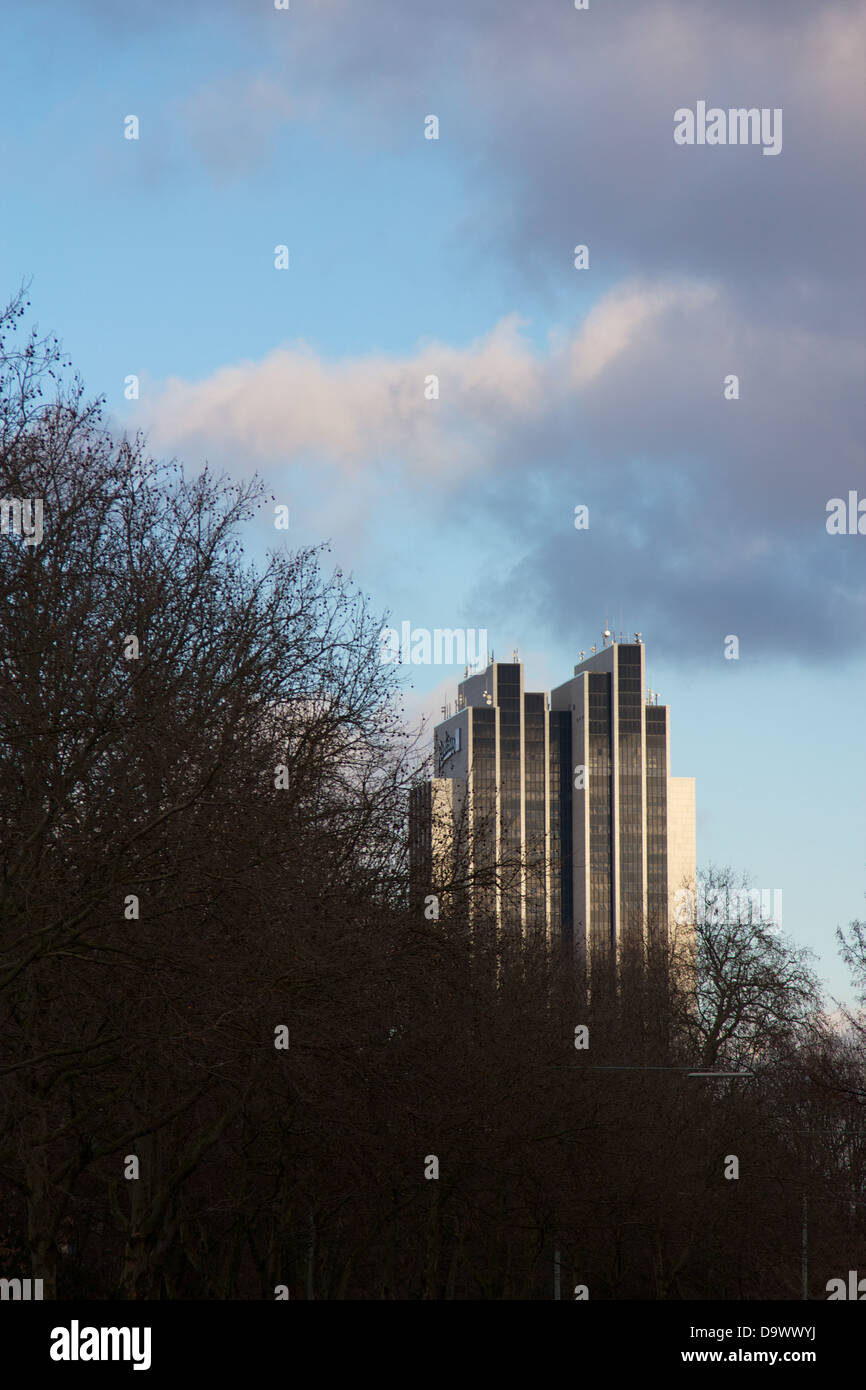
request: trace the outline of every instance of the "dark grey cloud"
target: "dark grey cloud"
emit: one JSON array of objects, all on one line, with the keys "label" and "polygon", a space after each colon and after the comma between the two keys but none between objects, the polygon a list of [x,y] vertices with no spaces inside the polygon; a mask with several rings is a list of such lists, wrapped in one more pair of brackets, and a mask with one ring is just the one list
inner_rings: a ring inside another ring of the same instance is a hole
[{"label": "dark grey cloud", "polygon": [[[668,633],[694,630],[699,645],[732,630],[754,643],[822,659],[863,644],[865,537],[828,537],[824,528],[826,500],[856,487],[865,495],[863,395],[864,65],[866,2],[853,0],[824,5],[805,0],[591,0],[591,10],[578,13],[563,0],[439,0],[438,4],[295,0],[289,16],[215,4],[217,22],[243,26],[246,56],[260,41],[262,73],[285,83],[295,103],[320,114],[323,134],[359,140],[369,150],[428,150],[420,136],[424,114],[438,114],[442,133],[435,155],[467,173],[466,255],[506,257],[513,275],[547,288],[569,331],[579,325],[568,301],[635,276],[648,288],[692,277],[706,294],[698,305],[675,299],[640,325],[594,376],[559,361],[541,412],[488,427],[483,469],[462,482],[466,515],[491,517],[510,540],[487,594],[506,613],[518,605],[539,622],[572,623],[577,607],[615,601],[648,611],[663,647]],[[775,158],[754,147],[678,147],[673,141],[674,111],[702,100],[721,107],[783,108],[783,149]],[[568,514],[581,499],[593,504],[593,527],[585,536],[569,531]],[[574,271],[570,255],[577,241],[590,245],[591,270]],[[721,379],[730,372],[740,376],[741,400],[724,402]],[[206,91],[190,98],[193,111],[207,105]]]},{"label": "dark grey cloud", "polygon": [[590,500],[591,531],[570,533],[566,526],[540,538],[512,529],[512,562],[504,569],[485,569],[485,579],[471,590],[467,604],[492,629],[534,632],[540,640],[585,647],[606,613],[614,623],[622,611],[628,629],[638,626],[658,657],[705,664],[721,660],[724,637],[736,634],[743,658],[765,662],[784,657],[843,666],[862,657],[866,635],[866,590],[863,583],[863,562],[854,537],[828,538],[818,517],[813,527],[793,527],[781,535],[768,518],[769,498],[756,498],[755,518],[730,526],[714,515],[714,496],[696,491],[688,503],[671,496],[643,503],[638,514],[632,510],[637,489],[581,489]]},{"label": "dark grey cloud", "polygon": [[[862,79],[866,10],[859,0],[828,7],[809,3],[697,3],[693,0],[623,0],[577,12],[561,3],[470,5],[448,0],[432,9],[385,0],[370,7],[327,7],[321,14],[340,17],[322,45],[321,60],[363,106],[370,91],[383,136],[415,133],[419,102],[435,98],[442,125],[441,153],[471,163],[486,198],[478,220],[495,217],[499,244],[508,246],[516,263],[567,278],[573,275],[569,250],[578,240],[590,244],[593,265],[601,274],[688,272],[725,280],[731,291],[763,298],[780,316],[793,317],[803,298],[778,291],[791,283],[835,289],[837,309],[863,290],[860,249],[866,222],[862,168],[864,96]],[[783,108],[783,148],[774,158],[753,147],[678,147],[673,142],[674,111],[702,100],[721,107]]]},{"label": "dark grey cloud", "polygon": [[[147,5],[147,27],[205,22],[238,35],[239,61],[250,66],[248,90],[283,84],[290,108],[315,109],[320,130],[385,150],[422,148],[421,124],[428,111],[440,116],[441,134],[437,155],[463,168],[470,177],[466,240],[486,254],[491,242],[510,255],[516,273],[550,280],[562,295],[574,284],[570,250],[578,240],[590,245],[593,270],[608,281],[623,274],[689,273],[724,280],[727,288],[791,323],[808,310],[853,318],[864,305],[861,245],[866,224],[866,190],[862,176],[866,10],[865,0],[839,0],[831,6],[807,0],[726,0],[599,0],[587,11],[576,11],[563,0],[438,0],[436,6],[404,0],[295,0],[289,12],[220,0],[179,17],[175,5]],[[777,157],[765,157],[758,147],[678,147],[673,141],[674,111],[702,100],[722,107],[783,109],[783,148]],[[90,19],[127,37],[114,5],[88,0]],[[190,81],[189,105],[193,113],[208,105],[209,61]],[[267,141],[246,141],[248,163],[267,156]],[[237,173],[231,138],[225,138],[226,159]]]},{"label": "dark grey cloud", "polygon": [[[552,387],[549,411],[509,427],[490,470],[462,484],[461,502],[480,540],[479,517],[509,539],[485,565],[485,578],[472,595],[473,608],[484,603],[490,627],[516,617],[553,638],[574,630],[574,641],[585,643],[584,614],[624,608],[663,652],[703,660],[719,653],[722,636],[735,632],[754,652],[842,662],[861,653],[866,642],[866,536],[831,536],[826,531],[827,501],[855,490],[866,499],[862,443],[866,430],[863,384],[866,350],[861,342],[802,332],[794,337],[760,317],[752,319],[722,293],[706,300],[693,288],[648,316],[602,370],[561,393]],[[575,531],[572,510],[580,503],[590,506],[590,530]],[[740,400],[724,400],[723,379],[733,371],[740,377]]]}]

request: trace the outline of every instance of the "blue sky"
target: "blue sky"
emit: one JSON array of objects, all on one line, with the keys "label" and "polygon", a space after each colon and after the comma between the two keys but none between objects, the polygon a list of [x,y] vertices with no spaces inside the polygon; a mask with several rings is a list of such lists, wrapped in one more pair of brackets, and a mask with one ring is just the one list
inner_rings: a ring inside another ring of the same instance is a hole
[{"label": "blue sky", "polygon": [[[334,557],[385,610],[420,627],[483,627],[501,655],[518,646],[532,689],[559,684],[609,621],[645,636],[649,681],[672,706],[673,773],[697,778],[699,860],[749,870],[757,887],[782,889],[784,929],[818,955],[832,993],[850,995],[832,940],[835,927],[866,911],[863,700],[866,536],[827,536],[826,500],[866,486],[863,458],[863,4],[730,0],[610,0],[578,13],[562,2],[442,4],[292,0],[291,11],[225,1],[137,10],[89,0],[20,9],[2,20],[0,153],[5,173],[0,289],[30,278],[33,310],[42,328],[57,331],[92,393],[104,393],[117,424],[146,428],[155,451],[263,476],[292,513],[291,543],[332,540]],[[774,159],[751,147],[677,148],[673,110],[704,99],[721,107],[782,107],[784,148]],[[415,667],[410,708],[437,712],[460,672]],[[575,244],[590,245],[590,269],[574,270]],[[274,270],[274,245],[289,245],[290,270]],[[740,400],[724,401],[722,381],[740,375]],[[123,399],[127,374],[141,377],[139,402]],[[576,504],[590,506],[590,530],[574,531]],[[740,636],[740,660],[723,659],[726,634]],[[127,114],[139,116],[140,140],[122,138]],[[440,376],[440,400],[423,397],[427,374]],[[439,140],[424,140],[425,116],[439,116]],[[262,549],[276,538],[261,524],[255,540]]]}]

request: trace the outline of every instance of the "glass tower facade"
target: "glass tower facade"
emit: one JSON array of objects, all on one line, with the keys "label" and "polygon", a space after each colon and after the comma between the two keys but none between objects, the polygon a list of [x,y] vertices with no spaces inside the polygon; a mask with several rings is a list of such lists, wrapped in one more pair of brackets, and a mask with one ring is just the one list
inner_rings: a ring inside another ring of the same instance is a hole
[{"label": "glass tower facade", "polygon": [[593,946],[600,947],[613,941],[612,889],[613,885],[613,848],[612,811],[613,803],[611,774],[612,762],[611,681],[607,673],[588,676],[587,688],[588,762],[584,765],[589,807],[589,876],[592,920]]},{"label": "glass tower facade", "polygon": [[646,712],[647,860],[647,917],[649,931],[657,938],[665,932],[669,900],[667,822],[668,813],[667,798],[668,778],[667,755],[667,707],[647,706]]},{"label": "glass tower facade", "polygon": [[[607,642],[574,669],[574,677],[550,693],[524,692],[521,663],[494,663],[460,682],[456,709],[434,730],[438,777],[453,780],[443,805],[466,808],[473,833],[469,867],[484,884],[474,890],[474,902],[503,927],[518,923],[525,932],[543,931],[582,962],[647,936],[666,940],[675,878],[694,874],[694,785],[691,779],[670,778],[668,708],[654,703],[645,690],[645,649],[642,642]],[[429,866],[430,858],[416,849],[415,863]],[[418,841],[418,827],[410,831],[410,843]],[[676,850],[672,852],[672,826],[676,827]]]},{"label": "glass tower facade", "polygon": [[618,646],[617,651],[617,703],[618,709],[617,732],[619,861],[619,912],[621,932],[641,932],[644,918],[643,826],[644,806],[644,776],[642,738],[643,681],[642,676],[642,649],[638,646]]}]

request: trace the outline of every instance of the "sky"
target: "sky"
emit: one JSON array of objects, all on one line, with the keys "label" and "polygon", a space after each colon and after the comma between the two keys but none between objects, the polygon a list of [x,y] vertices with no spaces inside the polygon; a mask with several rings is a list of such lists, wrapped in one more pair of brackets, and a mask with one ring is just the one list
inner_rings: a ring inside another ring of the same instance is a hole
[{"label": "sky", "polygon": [[[529,690],[558,686],[606,627],[644,636],[649,683],[671,707],[673,774],[696,777],[698,865],[729,864],[782,897],[784,932],[812,951],[831,998],[852,998],[834,930],[866,912],[865,738],[866,534],[829,534],[828,502],[866,497],[864,293],[866,0],[592,0],[580,11],[567,0],[441,0],[433,7],[414,0],[205,0],[126,7],[104,0],[46,1],[0,19],[1,297],[26,281],[39,327],[57,333],[92,394],[103,394],[117,428],[144,429],[152,453],[262,478],[291,515],[289,536],[257,521],[254,547],[332,542],[332,556],[397,627],[484,629],[501,659],[518,649]],[[781,149],[769,156],[761,144],[676,144],[676,112],[706,108],[780,111]],[[429,665],[408,670],[407,706],[415,718],[453,699],[462,668]],[[588,527],[574,527],[577,506],[588,507]]]}]

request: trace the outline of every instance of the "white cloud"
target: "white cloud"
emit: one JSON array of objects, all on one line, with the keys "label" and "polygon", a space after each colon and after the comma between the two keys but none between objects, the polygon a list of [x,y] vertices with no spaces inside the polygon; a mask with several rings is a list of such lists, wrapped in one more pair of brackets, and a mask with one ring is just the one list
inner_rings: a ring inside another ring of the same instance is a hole
[{"label": "white cloud", "polygon": [[696,283],[682,285],[666,284],[656,286],[629,284],[621,286],[609,294],[591,310],[580,332],[574,340],[571,357],[574,380],[579,385],[588,384],[598,377],[637,340],[648,325],[660,319],[674,306],[689,311],[699,310],[717,298],[717,291],[709,285]]},{"label": "white cloud", "polygon": [[[172,378],[165,383],[149,416],[152,444],[173,449],[192,441],[215,450],[226,449],[256,465],[325,456],[352,477],[383,459],[401,459],[408,475],[453,478],[469,468],[477,468],[490,453],[491,438],[511,420],[531,417],[538,412],[545,392],[545,364],[535,360],[514,319],[504,319],[488,336],[462,349],[431,343],[408,358],[373,356],[328,362],[303,343],[276,349],[263,360],[225,367],[198,384]],[[432,375],[439,376],[439,399],[425,399],[425,380]]]},{"label": "white cloud", "polygon": [[[203,453],[235,472],[246,468],[300,481],[315,468],[329,484],[318,492],[322,533],[341,532],[348,519],[371,518],[384,500],[409,499],[407,526],[431,517],[420,495],[434,488],[438,500],[486,480],[507,526],[525,527],[531,498],[524,487],[529,473],[558,488],[580,459],[604,465],[604,485],[615,487],[634,457],[656,460],[659,467],[699,481],[709,525],[718,523],[720,507],[731,518],[754,514],[756,480],[775,487],[773,514],[779,521],[812,511],[829,484],[842,492],[859,456],[860,383],[866,360],[861,343],[805,328],[794,334],[749,313],[719,286],[692,280],[627,281],[606,294],[571,331],[551,333],[546,351],[535,351],[514,316],[504,319],[485,336],[463,348],[430,342],[406,357],[375,355],[329,361],[303,342],[278,348],[262,360],[224,367],[199,383],[174,378],[146,393],[139,418],[156,452]],[[739,375],[741,397],[735,404],[723,400],[723,385],[728,373]],[[425,381],[434,373],[439,379],[439,399],[425,400]]]}]

